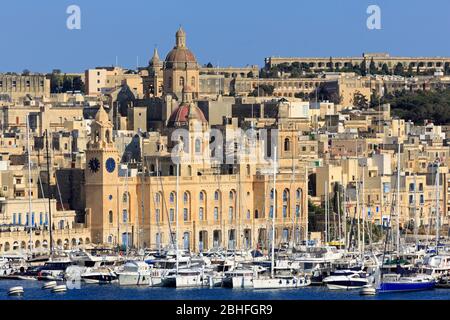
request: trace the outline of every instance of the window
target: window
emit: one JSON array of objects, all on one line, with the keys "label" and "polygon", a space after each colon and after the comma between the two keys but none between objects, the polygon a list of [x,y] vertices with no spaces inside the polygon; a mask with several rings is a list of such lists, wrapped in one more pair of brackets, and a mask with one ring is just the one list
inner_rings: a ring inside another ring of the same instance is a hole
[{"label": "window", "polygon": [[169,198],[170,203],[173,204],[175,200],[175,192],[171,192]]},{"label": "window", "polygon": [[49,222],[48,217],[48,213],[45,213],[45,224],[47,227]]},{"label": "window", "polygon": [[188,210],[189,209],[185,208],[183,210],[183,219],[184,221],[188,221],[189,220],[188,217]]},{"label": "window", "polygon": [[199,199],[202,203],[204,200],[204,193],[202,190],[199,195]]},{"label": "window", "polygon": [[219,200],[219,191],[215,191],[214,196],[214,200],[217,201]]},{"label": "window", "polygon": [[272,220],[273,216],[273,213],[274,209],[273,211],[274,208],[272,204],[270,207],[269,214],[269,216]]},{"label": "window", "polygon": [[228,217],[230,221],[233,220],[234,213],[233,212],[233,207],[230,206],[229,208],[229,212],[228,216],[230,217]]},{"label": "window", "polygon": [[288,200],[289,196],[289,192],[286,188],[283,192],[283,203],[286,203]]},{"label": "window", "polygon": [[161,194],[157,193],[155,195],[155,201],[156,203],[160,203],[160,195]]},{"label": "window", "polygon": [[183,199],[184,204],[186,205],[188,202],[189,196],[187,192],[184,192]]},{"label": "window", "polygon": [[123,212],[123,221],[124,223],[128,222],[128,213],[126,209],[124,209]]},{"label": "window", "polygon": [[285,138],[284,143],[284,151],[286,152],[290,151],[290,142],[289,138]]},{"label": "window", "polygon": [[156,222],[160,222],[160,209],[156,209],[155,215],[156,221]]},{"label": "window", "polygon": [[195,142],[195,153],[201,153],[201,143],[200,139],[196,139]]},{"label": "window", "polygon": [[284,205],[283,208],[283,218],[286,218],[287,216],[287,206]]},{"label": "window", "polygon": [[234,193],[235,192],[231,191],[229,193],[229,199],[230,201],[234,199]]},{"label": "window", "polygon": [[21,225],[22,225],[22,215],[20,212],[18,215],[18,224]]},{"label": "window", "polygon": [[297,189],[296,194],[296,196],[297,200],[301,200],[301,189]]},{"label": "window", "polygon": [[169,211],[169,216],[170,222],[176,221],[174,219],[174,210],[172,207]]},{"label": "window", "polygon": [[419,198],[420,204],[424,204],[424,196],[422,193]]},{"label": "window", "polygon": [[191,80],[191,86],[194,87],[195,87],[195,77],[192,77]]},{"label": "window", "polygon": [[185,83],[184,77],[180,77],[179,80],[179,86],[183,88],[184,87],[184,83]]},{"label": "window", "polygon": [[297,218],[300,217],[300,206],[298,205],[296,205],[296,216]]},{"label": "window", "polygon": [[109,223],[112,224],[113,222],[113,213],[110,209],[109,214]]},{"label": "window", "polygon": [[199,209],[199,220],[202,221],[204,220],[204,209],[205,208],[201,207]]},{"label": "window", "polygon": [[247,210],[247,215],[246,216],[247,220],[250,220],[251,217],[250,210]]},{"label": "window", "polygon": [[16,223],[16,213],[13,213],[13,215],[12,224],[15,225]]},{"label": "window", "polygon": [[219,219],[218,207],[214,207],[214,221],[218,221]]}]

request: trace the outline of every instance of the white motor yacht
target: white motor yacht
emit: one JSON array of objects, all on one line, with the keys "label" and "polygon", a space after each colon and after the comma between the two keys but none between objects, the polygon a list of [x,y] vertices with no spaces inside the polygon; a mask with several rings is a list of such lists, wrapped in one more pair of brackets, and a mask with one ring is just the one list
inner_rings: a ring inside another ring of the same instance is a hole
[{"label": "white motor yacht", "polygon": [[309,278],[302,276],[275,276],[277,277],[255,278],[253,280],[253,289],[289,289],[305,287],[311,284],[311,282]]},{"label": "white motor yacht", "polygon": [[335,271],[334,274],[328,277],[323,280],[324,284],[331,290],[342,290],[359,289],[365,287],[369,285],[369,280],[366,276],[366,273],[362,271],[344,270]]},{"label": "white motor yacht", "polygon": [[129,261],[124,264],[122,271],[118,272],[117,273],[120,285],[150,285],[151,274],[149,265],[142,261],[138,261],[132,260],[134,261]]}]

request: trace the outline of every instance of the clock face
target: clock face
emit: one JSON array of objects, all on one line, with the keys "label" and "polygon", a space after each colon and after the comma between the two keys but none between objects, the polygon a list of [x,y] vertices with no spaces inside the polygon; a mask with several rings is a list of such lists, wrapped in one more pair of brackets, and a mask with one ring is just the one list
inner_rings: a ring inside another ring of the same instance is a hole
[{"label": "clock face", "polygon": [[108,158],[106,161],[106,168],[109,173],[110,173],[114,172],[116,164],[114,159],[112,158]]},{"label": "clock face", "polygon": [[89,162],[89,167],[92,172],[96,172],[98,171],[100,167],[100,163],[98,159],[96,158],[92,158]]}]

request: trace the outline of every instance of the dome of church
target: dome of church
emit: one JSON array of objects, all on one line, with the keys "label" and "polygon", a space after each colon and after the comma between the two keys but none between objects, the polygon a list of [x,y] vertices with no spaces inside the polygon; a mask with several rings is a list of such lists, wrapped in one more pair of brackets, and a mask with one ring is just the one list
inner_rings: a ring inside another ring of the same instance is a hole
[{"label": "dome of church", "polygon": [[174,48],[167,54],[165,61],[167,68],[178,68],[182,69],[189,68],[197,68],[197,63],[196,59],[194,55],[186,46],[186,35],[183,29],[180,27],[176,34],[176,44]]},{"label": "dome of church", "polygon": [[166,63],[195,63],[197,62],[195,57],[193,53],[187,48],[179,48],[175,47],[167,54],[166,59],[165,58]]},{"label": "dome of church", "polygon": [[208,123],[203,113],[199,107],[194,104],[182,103],[179,107],[174,110],[169,118],[168,122],[168,126],[173,127],[179,126],[183,126],[188,124],[189,119],[195,119],[203,123]]}]

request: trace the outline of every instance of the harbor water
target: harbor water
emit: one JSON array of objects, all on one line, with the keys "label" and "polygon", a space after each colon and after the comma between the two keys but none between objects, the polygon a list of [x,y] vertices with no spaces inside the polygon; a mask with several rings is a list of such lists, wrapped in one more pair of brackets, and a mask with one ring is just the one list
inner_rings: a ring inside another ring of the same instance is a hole
[{"label": "harbor water", "polygon": [[[80,289],[70,289],[63,293],[53,293],[49,290],[42,290],[44,282],[38,281],[4,280],[0,280],[0,300],[450,300],[450,289],[436,289],[427,291],[378,294],[374,296],[361,296],[358,290],[340,291],[329,290],[325,287],[308,287],[299,289],[267,290],[256,290],[213,288],[180,289],[159,287],[153,288],[145,286],[140,287],[134,286],[126,287],[115,284],[106,285],[86,284],[82,283]],[[15,286],[23,286],[25,293],[20,297],[11,297],[7,295],[8,289]]]}]

